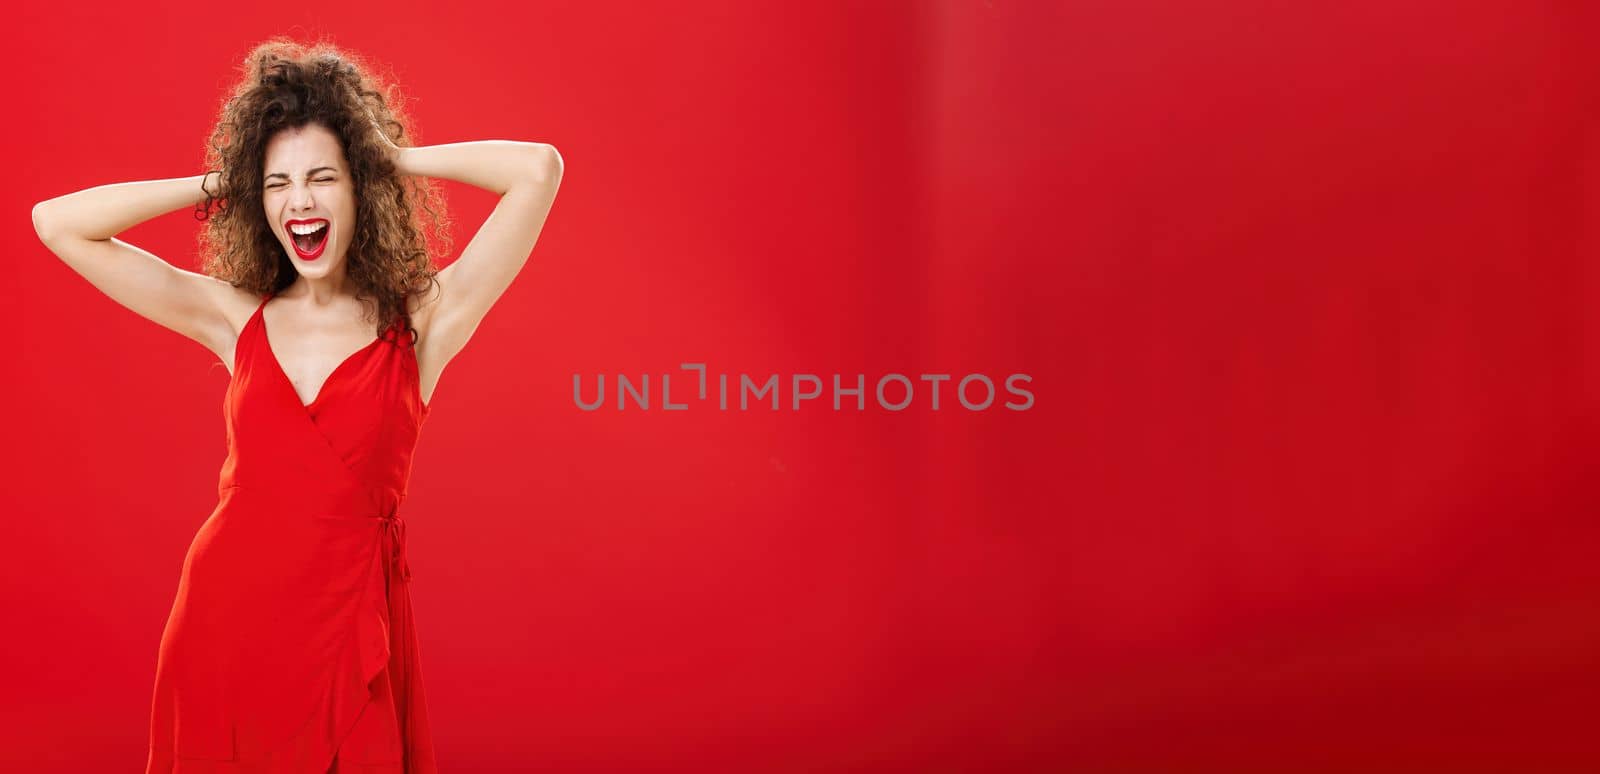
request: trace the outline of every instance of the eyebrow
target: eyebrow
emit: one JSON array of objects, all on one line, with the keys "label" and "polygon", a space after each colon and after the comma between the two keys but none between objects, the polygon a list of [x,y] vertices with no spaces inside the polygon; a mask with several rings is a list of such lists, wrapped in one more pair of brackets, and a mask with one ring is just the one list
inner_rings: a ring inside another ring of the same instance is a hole
[{"label": "eyebrow", "polygon": [[[307,178],[324,171],[331,171],[337,173],[339,170],[333,167],[323,166],[311,170],[306,173]],[[289,175],[282,173],[272,173],[265,176],[265,180],[270,180],[275,177],[282,178],[289,181]]]}]

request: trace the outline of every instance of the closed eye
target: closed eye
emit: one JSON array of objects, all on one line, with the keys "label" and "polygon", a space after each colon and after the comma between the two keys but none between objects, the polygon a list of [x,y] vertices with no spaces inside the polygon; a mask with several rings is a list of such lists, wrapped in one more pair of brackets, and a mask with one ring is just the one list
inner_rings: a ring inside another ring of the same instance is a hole
[{"label": "closed eye", "polygon": [[[313,182],[323,183],[336,182],[337,178],[325,176],[313,179]],[[288,183],[281,181],[266,184],[266,189],[274,189],[284,187]]]}]

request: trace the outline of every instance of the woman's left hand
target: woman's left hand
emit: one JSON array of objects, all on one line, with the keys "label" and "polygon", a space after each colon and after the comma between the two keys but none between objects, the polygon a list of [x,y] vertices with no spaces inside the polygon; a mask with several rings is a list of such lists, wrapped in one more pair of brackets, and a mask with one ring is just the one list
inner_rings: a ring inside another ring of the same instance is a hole
[{"label": "woman's left hand", "polygon": [[373,129],[384,149],[389,160],[397,166],[400,164],[401,152],[402,149],[390,140],[374,119],[372,122]]}]

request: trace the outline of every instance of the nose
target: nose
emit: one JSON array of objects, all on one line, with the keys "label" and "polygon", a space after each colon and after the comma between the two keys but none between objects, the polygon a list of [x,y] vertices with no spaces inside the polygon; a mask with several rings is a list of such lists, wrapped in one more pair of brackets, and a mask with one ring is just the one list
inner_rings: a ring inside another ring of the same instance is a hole
[{"label": "nose", "polygon": [[295,211],[308,211],[314,208],[315,203],[310,186],[301,186],[296,188],[292,197],[291,206]]}]

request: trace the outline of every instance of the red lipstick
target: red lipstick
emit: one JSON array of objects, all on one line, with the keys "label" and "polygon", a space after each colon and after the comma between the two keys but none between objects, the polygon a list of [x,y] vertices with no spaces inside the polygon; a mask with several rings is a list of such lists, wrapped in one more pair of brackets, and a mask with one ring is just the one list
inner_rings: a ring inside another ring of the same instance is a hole
[{"label": "red lipstick", "polygon": [[[291,219],[284,224],[296,253],[302,260],[309,261],[316,260],[323,252],[328,242],[331,231],[331,223],[325,219],[317,218],[310,219]],[[320,223],[324,228],[309,235],[302,236],[295,233],[290,227],[298,225],[315,225]]]}]

